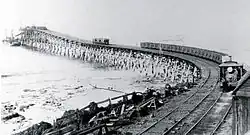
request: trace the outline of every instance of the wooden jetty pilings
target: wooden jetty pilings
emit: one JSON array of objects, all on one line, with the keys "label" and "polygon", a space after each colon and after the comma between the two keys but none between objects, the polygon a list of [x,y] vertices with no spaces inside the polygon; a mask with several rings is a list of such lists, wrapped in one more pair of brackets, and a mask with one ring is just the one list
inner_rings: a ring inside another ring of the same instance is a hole
[{"label": "wooden jetty pilings", "polygon": [[193,63],[179,58],[173,57],[170,55],[161,55],[154,52],[146,51],[147,49],[130,47],[122,47],[115,45],[108,45],[96,44],[89,41],[85,41],[71,37],[55,32],[48,30],[43,30],[36,28],[28,27],[22,30],[21,39],[22,44],[36,50],[54,55],[65,56],[76,59],[79,59],[85,62],[94,63],[96,67],[101,67],[118,70],[130,70],[135,71],[139,73],[144,76],[151,78],[159,78],[173,82],[184,82],[193,81],[201,77],[200,68]]}]

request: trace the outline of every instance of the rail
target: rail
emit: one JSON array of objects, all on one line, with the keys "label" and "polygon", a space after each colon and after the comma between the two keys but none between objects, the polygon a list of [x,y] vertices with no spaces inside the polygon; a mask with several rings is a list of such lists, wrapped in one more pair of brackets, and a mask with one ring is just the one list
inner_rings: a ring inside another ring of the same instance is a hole
[{"label": "rail", "polygon": [[[191,134],[192,131],[200,124],[202,120],[204,120],[207,115],[208,117],[209,112],[211,111],[214,106],[215,108],[215,105],[221,97],[222,93],[221,94],[216,101],[203,115],[190,129],[183,134],[186,135]],[[230,105],[227,109],[225,113],[224,113],[222,117],[216,125],[216,127],[212,129],[212,131],[208,134],[212,135],[215,134],[215,133],[219,128],[223,122],[230,111],[230,110],[232,106],[232,104],[230,104]]]},{"label": "rail", "polygon": [[215,133],[219,128],[226,118],[230,111],[232,107],[232,103],[229,108],[228,106],[228,109],[227,110],[220,121],[216,126],[212,132],[211,135],[214,135]]},{"label": "rail", "polygon": [[[213,90],[210,91],[206,96],[201,99],[203,100],[200,100],[198,104],[192,108],[192,110],[182,118],[179,120],[170,128],[165,132],[162,134],[165,135],[171,131],[173,129],[184,119],[189,115],[203,102],[211,93],[212,92],[216,89],[215,88],[214,86]],[[213,104],[204,115],[208,113],[213,107],[219,99],[221,96],[222,95],[220,95]],[[197,125],[199,122],[198,120]]]},{"label": "rail", "polygon": [[203,115],[190,129],[185,133],[183,134],[185,135],[189,134],[191,130],[193,130],[201,121],[208,113],[214,106],[220,98],[222,94],[221,92],[220,96],[218,96],[216,100],[213,104],[211,107],[210,105],[210,107]]},{"label": "rail", "polygon": [[[172,110],[168,113],[159,119],[148,127],[141,132],[137,134],[140,135],[147,133],[150,130],[154,131],[151,129],[153,128],[162,121],[168,117],[175,111],[179,108],[180,108],[182,104],[188,101],[196,94],[200,91],[200,89],[204,87],[208,82],[208,80],[212,80],[211,75],[211,69],[209,69],[209,73],[205,81],[203,81],[203,83],[199,85],[199,86],[194,93],[193,93],[187,98],[183,101],[180,102],[179,105]],[[170,127],[172,127],[171,129],[187,116],[189,116],[187,115],[192,113],[191,112],[197,108],[197,106],[203,102],[201,101],[204,101],[206,97],[210,95],[216,88],[218,82],[218,78],[217,78],[213,88],[207,95],[206,93],[206,96],[201,100],[200,101],[195,107],[193,107],[191,111],[182,118],[178,122],[174,122],[176,123]],[[165,132],[162,133],[165,134],[169,132],[170,131],[172,130],[169,129]],[[216,70],[214,69],[213,69],[214,71]],[[205,63],[207,63],[206,61]],[[155,132],[157,132],[156,130]]]},{"label": "rail", "polygon": [[208,79],[210,78],[211,70],[209,70],[209,74],[205,81],[199,86],[201,87],[197,88],[196,92],[195,92],[186,99],[179,104],[179,106],[178,106],[171,111],[165,115],[160,119],[154,123],[144,130],[137,135],[141,135],[145,133],[150,129],[153,127],[165,118],[169,116],[171,114],[181,106],[181,104],[185,103],[187,101],[195,95],[197,91],[199,91],[199,88],[203,88],[202,87],[206,84],[204,83],[207,83]]}]

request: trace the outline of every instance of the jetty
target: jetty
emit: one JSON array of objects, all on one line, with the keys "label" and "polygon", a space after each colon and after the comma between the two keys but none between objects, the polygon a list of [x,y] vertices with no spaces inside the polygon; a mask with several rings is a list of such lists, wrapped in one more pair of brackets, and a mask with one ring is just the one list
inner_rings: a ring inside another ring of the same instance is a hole
[{"label": "jetty", "polygon": [[[126,45],[110,44],[107,39],[103,40],[84,40],[57,32],[51,30],[43,26],[29,26],[22,29],[18,35],[21,46],[37,51],[54,55],[58,55],[82,60],[86,62],[98,63],[105,67],[117,70],[123,69],[126,70],[135,70],[150,78],[155,77],[165,79],[171,82],[176,81],[183,86],[176,86],[172,87],[168,85],[163,89],[164,93],[160,93],[160,90],[154,89],[149,89],[143,93],[139,92],[125,93],[121,91],[110,88],[99,88],[99,89],[117,92],[121,93],[121,96],[115,97],[99,102],[91,102],[88,106],[67,112],[60,118],[56,119],[54,123],[50,124],[41,123],[35,125],[36,129],[39,134],[49,135],[66,134],[70,135],[77,134],[87,134],[91,133],[96,134],[153,134],[157,135],[162,134],[212,134],[216,133],[231,109],[231,95],[222,92],[219,84],[220,78],[219,71],[219,65],[227,54],[205,49],[178,45],[147,42],[141,42],[140,46],[130,46]],[[34,127],[32,127],[18,134],[27,134],[31,133]],[[219,111],[215,111],[217,106],[222,103],[225,105]]]}]

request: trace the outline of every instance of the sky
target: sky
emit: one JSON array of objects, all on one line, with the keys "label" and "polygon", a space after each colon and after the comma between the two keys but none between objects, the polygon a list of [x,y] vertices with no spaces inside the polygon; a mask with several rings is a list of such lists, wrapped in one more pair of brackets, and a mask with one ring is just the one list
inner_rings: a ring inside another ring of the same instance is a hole
[{"label": "sky", "polygon": [[248,0],[0,0],[0,17],[1,15],[0,29],[1,35],[5,35],[6,31],[9,33],[11,28],[17,28],[21,26],[34,25],[46,25],[49,29],[65,33],[85,39],[91,39],[94,37],[106,37],[110,38],[112,43],[136,45],[143,41],[165,42],[170,39],[178,39],[177,35],[181,35],[185,45],[211,49],[228,53],[243,61],[250,61],[249,57],[250,49],[250,1]]}]

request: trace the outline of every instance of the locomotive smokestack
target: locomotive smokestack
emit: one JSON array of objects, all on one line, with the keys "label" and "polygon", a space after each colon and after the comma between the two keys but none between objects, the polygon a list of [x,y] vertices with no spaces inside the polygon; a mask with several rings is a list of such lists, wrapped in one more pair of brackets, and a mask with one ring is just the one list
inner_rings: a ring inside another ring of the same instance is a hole
[{"label": "locomotive smokestack", "polygon": [[232,61],[232,56],[229,56],[229,61]]}]

